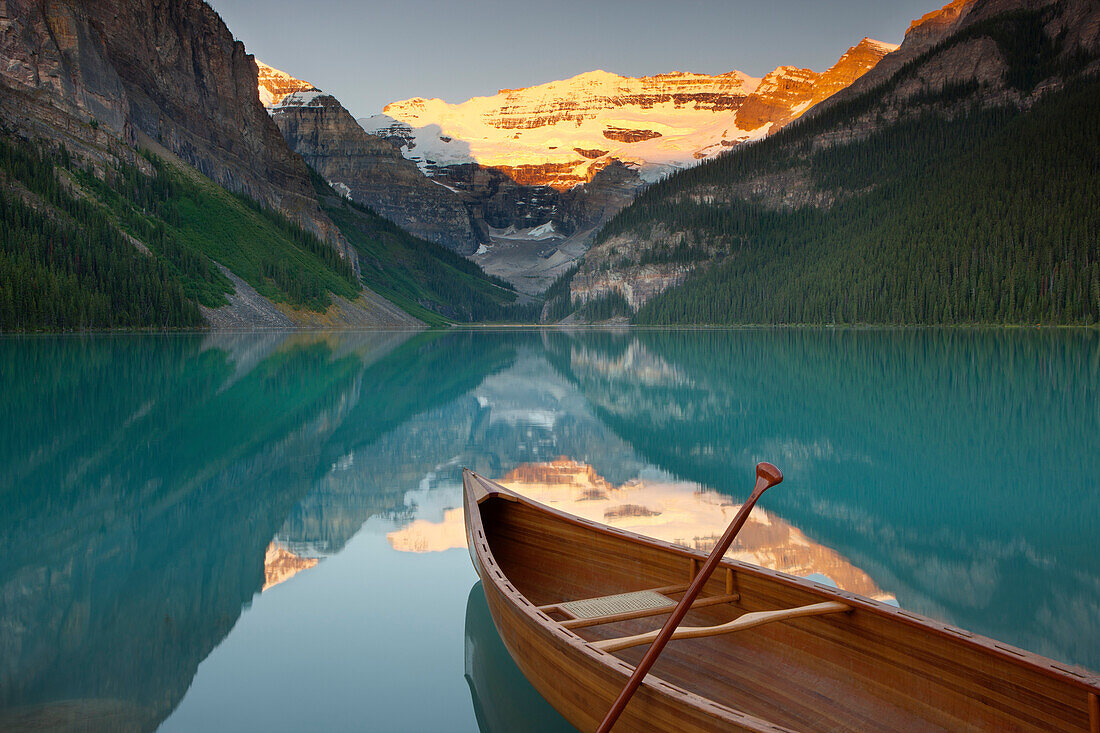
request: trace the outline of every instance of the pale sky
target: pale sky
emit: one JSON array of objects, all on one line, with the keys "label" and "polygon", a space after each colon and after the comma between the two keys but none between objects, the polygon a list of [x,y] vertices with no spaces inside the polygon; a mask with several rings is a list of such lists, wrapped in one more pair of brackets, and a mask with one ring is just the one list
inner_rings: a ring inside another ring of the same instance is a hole
[{"label": "pale sky", "polygon": [[307,0],[210,0],[232,31],[257,58],[334,94],[357,118],[377,113],[389,102],[415,97],[439,97],[451,102],[494,93],[499,89],[530,86],[601,68],[630,77],[673,71],[721,73],[736,69],[758,77],[783,64],[823,70],[864,36],[899,44],[910,21],[942,5],[947,0],[543,0],[539,2],[488,0]]}]

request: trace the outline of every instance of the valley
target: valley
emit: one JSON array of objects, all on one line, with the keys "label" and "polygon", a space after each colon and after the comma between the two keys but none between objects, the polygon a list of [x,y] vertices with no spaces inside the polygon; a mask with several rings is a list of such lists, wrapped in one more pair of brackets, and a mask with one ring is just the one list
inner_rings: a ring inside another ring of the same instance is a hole
[{"label": "valley", "polygon": [[[1092,324],[1100,320],[1096,208],[1081,204],[1096,197],[1094,80],[1100,68],[1100,12],[1087,0],[957,0],[912,22],[900,46],[864,37],[822,72],[784,64],[758,78],[736,70],[713,74],[676,71],[633,77],[600,70],[457,102],[419,96],[391,102],[379,113],[358,118],[322,85],[255,60],[208,5],[198,0],[171,0],[173,10],[137,0],[111,0],[108,10],[84,0],[65,0],[47,7],[24,0],[6,0],[0,11],[0,133],[6,156],[0,175],[3,330],[139,328],[433,327],[472,322],[589,322],[609,319],[649,324],[851,323],[855,324],[1020,323]],[[152,35],[127,40],[126,24],[149,26]],[[62,239],[76,256],[60,254],[49,243]]]},{"label": "valley", "polygon": [[[1100,0],[909,0],[605,2],[136,0],[0,0],[0,415],[0,657],[0,731],[123,733],[401,731],[574,733],[612,725],[616,691],[641,683],[614,731],[1059,730],[1100,730],[1100,446]],[[676,638],[648,672],[640,643],[664,627]]]},{"label": "valley", "polygon": [[388,104],[382,113],[354,121],[338,100],[288,73],[261,64],[260,95],[293,149],[336,187],[410,231],[470,257],[492,275],[502,277],[523,293],[537,296],[585,253],[599,228],[650,183],[774,132],[871,69],[896,46],[864,38],[823,73],[785,65],[758,79],[737,71],[714,75],[675,72],[636,79],[598,70],[568,79],[449,104],[439,99],[411,99]]}]

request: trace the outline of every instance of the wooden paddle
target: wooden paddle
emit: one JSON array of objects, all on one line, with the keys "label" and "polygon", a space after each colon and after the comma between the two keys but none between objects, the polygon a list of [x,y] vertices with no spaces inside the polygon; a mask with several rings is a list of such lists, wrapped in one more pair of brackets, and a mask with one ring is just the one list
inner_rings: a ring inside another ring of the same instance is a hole
[{"label": "wooden paddle", "polygon": [[756,467],[757,482],[748,500],[743,504],[732,522],[718,542],[664,625],[598,728],[596,733],[608,733],[611,729],[686,614],[694,601],[720,562],[734,539],[746,521],[750,512],[764,491],[782,481],[784,476],[777,467],[769,463],[761,462]]}]

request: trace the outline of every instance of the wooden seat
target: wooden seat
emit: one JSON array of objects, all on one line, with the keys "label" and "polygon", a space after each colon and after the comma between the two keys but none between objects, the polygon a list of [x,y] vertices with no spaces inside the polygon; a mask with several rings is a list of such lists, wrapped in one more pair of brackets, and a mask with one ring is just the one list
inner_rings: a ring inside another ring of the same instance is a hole
[{"label": "wooden seat", "polygon": [[635,612],[670,608],[676,606],[675,602],[666,596],[653,590],[639,591],[565,602],[557,605],[560,610],[577,619],[589,619]]},{"label": "wooden seat", "polygon": [[[538,608],[547,613],[560,613],[570,618],[558,622],[565,628],[574,629],[671,613],[677,602],[667,596],[685,591],[688,584],[684,584],[549,604]],[[724,595],[699,598],[691,605],[693,609],[734,602],[741,597],[736,593],[728,593]]]}]

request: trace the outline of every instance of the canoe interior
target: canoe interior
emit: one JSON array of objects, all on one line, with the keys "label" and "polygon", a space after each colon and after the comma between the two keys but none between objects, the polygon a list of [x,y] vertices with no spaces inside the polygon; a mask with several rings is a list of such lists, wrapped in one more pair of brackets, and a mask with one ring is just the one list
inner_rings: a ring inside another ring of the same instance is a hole
[{"label": "canoe interior", "polygon": [[[670,642],[651,674],[694,693],[781,726],[803,731],[824,730],[983,730],[1090,731],[1089,690],[1094,678],[1076,684],[1065,675],[1019,662],[992,642],[960,643],[966,632],[933,629],[904,620],[904,612],[878,612],[858,605],[852,612],[776,623],[728,635]],[[692,557],[674,548],[644,543],[520,502],[490,496],[480,506],[490,550],[508,580],[534,606],[685,583],[691,578]],[[822,590],[785,580],[777,574],[728,564],[739,601],[691,611],[683,624],[703,626],[726,622],[744,613],[799,606],[838,598]],[[587,641],[623,636],[659,628],[665,615],[575,630]],[[727,593],[727,569],[719,568],[701,595],[715,596]],[[646,646],[617,651],[618,658],[636,665]]]}]

